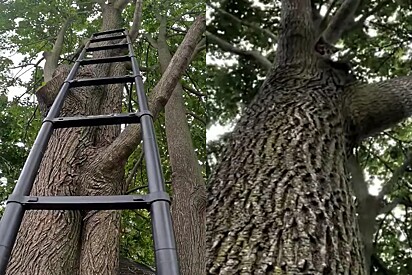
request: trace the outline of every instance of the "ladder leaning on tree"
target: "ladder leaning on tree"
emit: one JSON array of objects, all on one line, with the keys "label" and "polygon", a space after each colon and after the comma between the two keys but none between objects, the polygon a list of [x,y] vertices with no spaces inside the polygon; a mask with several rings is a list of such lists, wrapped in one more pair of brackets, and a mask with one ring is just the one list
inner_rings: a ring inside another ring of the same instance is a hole
[{"label": "ladder leaning on tree", "polygon": [[[131,209],[145,209],[150,210],[156,262],[156,274],[161,275],[178,275],[179,271],[176,247],[170,212],[170,199],[165,190],[164,180],[161,167],[157,143],[156,143],[152,116],[148,109],[147,99],[144,92],[142,77],[134,53],[130,37],[126,29],[116,29],[93,34],[91,39],[86,44],[62,86],[42,125],[15,187],[6,204],[5,211],[0,223],[0,275],[5,274],[8,263],[25,210],[98,210]],[[143,146],[145,157],[149,190],[148,195],[81,196],[29,196],[44,153],[54,129],[77,127],[122,124],[141,123]],[[69,89],[77,87],[124,83],[132,83],[135,82],[139,108],[139,112],[135,113],[103,115],[79,117],[58,117]],[[104,63],[124,62],[131,61],[133,71],[133,75],[114,77],[108,77],[85,79],[74,79],[80,66],[85,65]],[[87,52],[117,49],[123,49],[129,50],[129,55],[90,59],[84,59]],[[126,39],[127,43],[90,47],[91,43],[113,40]]]}]

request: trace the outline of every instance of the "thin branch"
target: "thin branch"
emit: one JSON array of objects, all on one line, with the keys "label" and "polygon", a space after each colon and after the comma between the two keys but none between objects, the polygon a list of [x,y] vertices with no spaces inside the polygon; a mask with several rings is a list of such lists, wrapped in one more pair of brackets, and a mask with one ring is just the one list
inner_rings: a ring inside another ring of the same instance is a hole
[{"label": "thin branch", "polygon": [[320,26],[321,31],[323,31],[323,27],[326,25],[331,14],[332,9],[334,8],[337,2],[337,0],[332,0],[332,1],[327,10],[326,13],[323,18],[319,26]]},{"label": "thin branch", "polygon": [[148,188],[148,185],[145,185],[141,186],[135,187],[127,191],[126,194],[130,194],[135,192],[136,191],[143,189]]},{"label": "thin branch", "polygon": [[135,3],[135,8],[134,12],[132,25],[129,32],[131,40],[134,41],[138,36],[140,28],[142,17],[142,7],[143,5],[142,0],[136,0]]},{"label": "thin branch", "polygon": [[191,87],[184,85],[183,84],[183,88],[189,92],[199,97],[206,97],[207,95],[202,93]]},{"label": "thin branch", "polygon": [[323,38],[332,45],[336,43],[348,26],[350,22],[352,22],[354,18],[354,15],[359,5],[360,0],[345,0],[339,8],[327,27],[323,34]]},{"label": "thin branch", "polygon": [[398,205],[402,202],[403,202],[403,199],[401,198],[396,198],[390,202],[383,205],[379,210],[378,214],[385,214],[390,212]]},{"label": "thin branch", "polygon": [[205,49],[206,49],[206,38],[204,37],[197,45],[193,54],[192,53],[191,61],[192,61],[196,58],[197,54],[198,54]]},{"label": "thin branch", "polygon": [[249,51],[240,49],[236,47],[219,37],[207,31],[206,30],[206,35],[209,42],[215,44],[224,51],[232,52],[233,53],[253,58],[259,64],[267,71],[271,70],[272,64],[267,58],[262,55],[257,51]]},{"label": "thin branch", "polygon": [[186,112],[186,114],[191,116],[195,119],[199,121],[206,126],[206,121],[199,116],[192,112],[188,112],[190,111]]},{"label": "thin branch", "polygon": [[250,23],[240,19],[237,17],[226,11],[222,9],[217,7],[210,2],[205,3],[210,7],[212,8],[219,13],[229,18],[233,21],[240,24],[248,27],[251,28],[256,31],[265,33],[267,36],[273,39],[272,43],[275,43],[277,40],[277,36],[268,30],[263,28],[258,24]]},{"label": "thin branch", "polygon": [[144,34],[144,35],[146,39],[150,44],[153,47],[157,49],[158,47],[158,46],[155,39],[149,34],[145,33],[147,34]]},{"label": "thin branch", "polygon": [[412,151],[408,151],[404,160],[403,164],[394,171],[392,176],[390,180],[383,185],[382,189],[378,195],[377,198],[379,199],[383,199],[383,197],[392,191],[393,187],[398,181],[405,171],[411,164],[412,160]]},{"label": "thin branch", "polygon": [[136,173],[139,166],[141,165],[143,158],[144,155],[143,152],[142,152],[139,157],[136,163],[135,163],[126,180],[126,185],[127,187],[130,186]]},{"label": "thin branch", "polygon": [[378,159],[387,169],[393,173],[394,171],[389,165],[386,161],[385,161],[377,154],[369,148],[368,148],[364,146],[361,146],[372,155]]}]

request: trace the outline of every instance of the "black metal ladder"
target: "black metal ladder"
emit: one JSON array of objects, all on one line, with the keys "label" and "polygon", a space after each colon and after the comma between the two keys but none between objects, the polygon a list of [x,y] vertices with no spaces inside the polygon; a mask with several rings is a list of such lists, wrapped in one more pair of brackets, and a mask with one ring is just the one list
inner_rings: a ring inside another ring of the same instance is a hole
[{"label": "black metal ladder", "polygon": [[[6,204],[6,208],[0,223],[0,275],[5,274],[10,256],[25,210],[95,210],[130,209],[150,209],[154,242],[156,265],[156,274],[161,275],[179,275],[178,260],[170,212],[170,198],[166,192],[154,130],[152,116],[148,109],[147,99],[144,92],[142,77],[134,53],[130,37],[126,29],[116,29],[93,34],[91,39],[86,44],[62,86],[42,125],[26,161],[16,185]],[[145,195],[86,196],[29,196],[43,156],[54,129],[61,128],[120,124],[141,123],[143,147],[146,162],[149,194]],[[124,83],[135,82],[139,108],[139,112],[135,113],[104,115],[80,117],[58,117],[69,89],[75,87]],[[81,65],[131,61],[133,71],[133,75],[117,77],[109,77],[73,80]],[[112,49],[128,49],[129,55],[90,59],[84,59],[87,52],[91,52]],[[128,43],[122,43],[90,47],[91,43],[114,40],[125,39]]]}]

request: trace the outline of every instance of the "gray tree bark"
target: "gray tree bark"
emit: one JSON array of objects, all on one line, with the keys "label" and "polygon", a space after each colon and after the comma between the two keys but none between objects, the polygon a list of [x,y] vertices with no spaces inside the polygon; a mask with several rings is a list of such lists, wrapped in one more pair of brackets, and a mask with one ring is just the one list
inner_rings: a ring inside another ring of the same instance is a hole
[{"label": "gray tree bark", "polygon": [[352,145],[354,144],[352,122],[343,103],[348,97],[349,83],[347,74],[338,71],[314,50],[318,34],[313,25],[312,19],[311,0],[284,0],[282,4],[282,21],[275,64],[258,95],[243,113],[219,162],[210,183],[207,217],[208,274],[366,274],[362,243],[358,227],[352,189],[349,183],[345,164]]}]

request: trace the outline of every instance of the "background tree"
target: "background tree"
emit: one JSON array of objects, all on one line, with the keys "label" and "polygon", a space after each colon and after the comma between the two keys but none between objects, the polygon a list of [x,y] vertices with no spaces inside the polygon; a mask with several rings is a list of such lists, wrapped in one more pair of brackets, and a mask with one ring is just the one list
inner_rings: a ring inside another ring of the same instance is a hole
[{"label": "background tree", "polygon": [[[1,62],[1,103],[4,110],[0,116],[2,128],[0,146],[5,149],[0,164],[1,181],[0,194],[4,202],[12,188],[38,129],[40,118],[33,114],[35,104],[21,96],[8,100],[11,85],[20,85],[26,89],[26,94],[36,94],[42,115],[46,113],[68,72],[70,64],[93,32],[124,27],[129,28],[145,79],[152,113],[161,121],[155,123],[162,160],[165,170],[166,179],[175,194],[172,206],[175,223],[178,246],[183,274],[195,274],[204,271],[204,229],[196,224],[204,218],[205,203],[204,176],[205,143],[204,130],[204,98],[199,95],[205,84],[201,75],[205,65],[204,40],[198,41],[204,29],[204,17],[194,18],[204,12],[204,7],[195,2],[187,1],[178,4],[164,1],[79,1],[35,2],[19,0],[0,4],[4,15],[0,20],[0,38],[4,44]],[[142,211],[124,211],[122,216],[123,226],[120,228],[120,212],[112,211],[37,211],[26,214],[8,269],[9,274],[153,274],[151,269],[122,257],[118,270],[118,252],[129,258],[153,266],[152,244],[148,214]],[[32,193],[40,195],[104,195],[148,191],[140,147],[140,127],[128,125],[123,130],[118,126],[91,127],[55,131],[46,153]],[[106,87],[90,87],[71,90],[61,115],[82,115],[114,113],[137,107],[134,101],[127,102],[126,89],[121,85],[110,85]],[[87,66],[79,72],[77,78],[124,75],[130,68],[130,64]],[[164,122],[165,117],[173,126],[186,130],[183,137],[186,142],[178,147],[174,146],[176,136],[167,133],[167,147]],[[148,42],[153,39],[164,40],[174,58],[162,59],[157,48]],[[171,94],[181,102],[178,108],[169,107],[169,114],[160,114]],[[30,80],[26,81],[19,76],[30,66],[34,66]],[[12,52],[24,55],[21,63],[14,66]],[[93,57],[122,54],[114,51],[97,52]],[[194,195],[190,200],[181,199],[179,194],[189,191]],[[181,86],[192,92],[173,91],[180,79]],[[171,155],[180,153],[185,157],[176,162]],[[12,76],[15,66],[23,70]],[[158,65],[166,62],[163,68]]]},{"label": "background tree", "polygon": [[[208,214],[208,273],[213,274],[231,274],[237,272],[271,274],[282,271],[289,274],[306,274],[310,273],[341,274],[346,270],[359,275],[369,271],[378,274],[410,274],[410,174],[410,120],[397,124],[409,116],[410,78],[400,77],[409,73],[411,51],[409,46],[411,23],[410,19],[411,7],[407,1],[291,1],[227,1],[207,2],[211,20],[207,31],[211,60],[229,60],[208,66],[209,81],[208,124],[237,121],[237,125],[230,138],[208,143],[209,159],[214,173],[210,183]],[[346,63],[329,63],[327,55],[315,45],[319,38],[339,48],[333,59],[350,62],[357,81],[352,82],[353,76],[338,66]],[[221,159],[215,165],[213,161],[219,154]],[[348,178],[354,184],[352,189],[347,184]],[[266,82],[259,91],[267,74]]]}]

